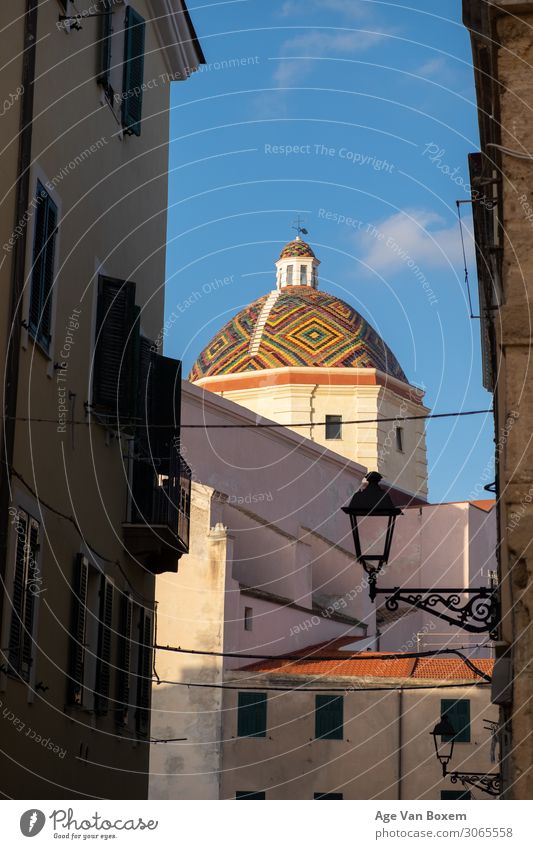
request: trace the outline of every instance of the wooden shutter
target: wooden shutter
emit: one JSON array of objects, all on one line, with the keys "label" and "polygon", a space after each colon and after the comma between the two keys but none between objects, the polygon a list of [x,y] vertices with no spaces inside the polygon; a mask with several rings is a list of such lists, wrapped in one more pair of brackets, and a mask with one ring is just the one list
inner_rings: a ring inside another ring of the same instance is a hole
[{"label": "wooden shutter", "polygon": [[138,346],[135,338],[139,331],[139,311],[135,304],[135,284],[130,281],[124,281],[106,277],[100,277],[99,282],[93,387],[93,404],[96,408],[121,417],[131,417],[134,413],[136,393],[135,388],[135,352]]},{"label": "wooden shutter", "polygon": [[55,245],[58,217],[57,208],[42,185],[38,182],[37,186],[34,241],[33,252],[32,275],[30,291],[29,324],[30,332],[47,350],[50,342],[52,294],[54,275]]},{"label": "wooden shutter", "polygon": [[137,691],[137,702],[136,723],[137,733],[141,736],[148,736],[150,724],[150,709],[152,673],[153,639],[153,612],[141,607],[139,622],[138,680]]},{"label": "wooden shutter", "polygon": [[[181,380],[182,370],[180,361],[159,355],[154,355],[150,375],[150,425],[154,426],[149,432],[151,456],[154,458],[156,467],[161,473],[169,474],[169,464],[175,437],[179,442],[181,410]],[[161,457],[161,463],[157,462]]]},{"label": "wooden shutter", "polygon": [[73,590],[70,663],[68,689],[68,703],[82,705],[83,699],[86,637],[87,627],[87,597],[89,566],[87,560],[82,554],[78,554],[75,561],[72,586]]},{"label": "wooden shutter", "polygon": [[113,13],[111,5],[111,0],[103,0],[103,11],[101,19],[101,31],[100,35],[101,41],[100,72],[98,79],[98,83],[102,85],[107,96],[112,101],[114,93],[110,85],[111,49],[111,41],[113,29]]},{"label": "wooden shutter", "polygon": [[131,650],[133,607],[133,602],[129,595],[124,594],[121,599],[120,610],[117,674],[117,696],[116,721],[118,725],[123,726],[127,724],[129,710],[130,690]]},{"label": "wooden shutter", "polygon": [[[446,715],[454,729],[456,733],[452,739],[456,742],[470,742],[471,737],[470,732],[470,700],[466,699],[458,700],[443,699],[441,702],[441,715]],[[453,737],[448,737],[442,736],[443,741],[450,741]]]},{"label": "wooden shutter", "polygon": [[28,535],[26,549],[26,580],[24,606],[24,625],[22,637],[22,654],[21,673],[25,679],[29,681],[33,656],[34,641],[33,636],[34,627],[35,595],[34,587],[38,585],[32,579],[38,578],[39,527],[38,521],[29,517]]},{"label": "wooden shutter", "polygon": [[101,716],[108,713],[111,667],[112,624],[113,614],[113,584],[103,575],[101,581],[98,643],[95,690],[95,712]]},{"label": "wooden shutter", "polygon": [[323,739],[343,739],[343,696],[336,697],[329,695],[317,695],[315,703],[315,737]]},{"label": "wooden shutter", "polygon": [[126,17],[124,39],[124,55],[122,105],[122,122],[125,133],[139,135],[141,131],[142,99],[143,93],[142,91],[144,68],[145,20],[129,5],[126,10]]},{"label": "wooden shutter", "polygon": [[17,537],[15,551],[15,558],[11,604],[12,608],[9,638],[9,666],[17,673],[21,672],[23,636],[23,621],[25,602],[25,596],[27,576],[26,547],[28,528],[28,516],[20,510],[17,516]]},{"label": "wooden shutter", "polygon": [[265,693],[260,693],[256,692],[250,693],[241,691],[238,695],[238,727],[237,732],[239,737],[266,737],[266,723],[267,697]]}]

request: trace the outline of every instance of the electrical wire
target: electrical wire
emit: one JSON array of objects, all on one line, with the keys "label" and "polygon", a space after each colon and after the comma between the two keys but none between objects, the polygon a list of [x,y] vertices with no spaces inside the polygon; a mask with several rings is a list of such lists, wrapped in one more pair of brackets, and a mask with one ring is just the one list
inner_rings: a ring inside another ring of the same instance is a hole
[{"label": "electrical wire", "polygon": [[488,143],[484,146],[488,147],[492,147],[510,156],[520,159],[528,161],[533,161],[533,155],[528,154],[508,148],[499,144],[495,143]]},{"label": "electrical wire", "polygon": [[[223,424],[211,423],[193,424],[181,423],[180,429],[201,429],[206,430],[223,429],[300,428],[306,428],[312,426],[326,426],[326,421],[313,422],[308,421],[286,424],[270,422],[264,423]],[[401,417],[401,421],[408,421],[438,419],[453,417],[462,417],[494,413],[493,408],[467,411],[456,411],[444,413],[433,413]],[[164,424],[147,424],[145,420],[133,418],[127,418],[124,426],[144,425],[151,430],[161,428],[167,429],[172,428],[179,429],[175,422]],[[363,424],[396,422],[399,416],[393,417],[350,420],[343,421],[343,424]],[[58,424],[57,419],[53,419],[33,417],[3,417],[6,419],[10,419],[22,422],[35,423]],[[103,422],[79,420],[70,420],[67,424],[72,425],[92,426],[97,425],[102,426]]]},{"label": "electrical wire", "polygon": [[334,661],[338,662],[351,661],[385,660],[414,659],[447,655],[454,655],[458,657],[474,672],[487,682],[491,683],[491,678],[474,664],[470,659],[457,649],[450,649],[430,650],[423,652],[377,654],[377,656],[369,656],[365,657],[354,654],[344,658],[338,656],[330,657],[319,654],[310,653],[305,655],[263,655],[247,653],[223,652],[195,649],[182,649],[181,647],[163,646],[156,643],[154,647],[157,650],[168,651],[177,653],[215,657],[224,657],[236,659],[249,659],[282,662],[282,661],[293,662]]},{"label": "electrical wire", "polygon": [[71,515],[66,514],[49,504],[40,497],[22,475],[13,468],[11,468],[11,474],[19,480],[32,495],[38,503],[54,514],[71,523],[83,542],[96,558],[110,564],[117,566],[131,591],[136,597],[151,608],[154,603],[154,599],[148,599],[138,592],[132,584],[118,559],[114,560],[103,555],[95,548],[87,542],[86,538],[79,526],[75,518]]},{"label": "electrical wire", "polygon": [[459,226],[464,266],[464,277],[468,295],[468,299],[471,319],[478,319],[481,317],[473,315],[473,310],[470,286],[466,255],[462,221],[460,207],[460,202],[456,200]]},{"label": "electrical wire", "polygon": [[[348,684],[344,687],[324,687],[318,688],[308,687],[303,683],[298,687],[268,686],[245,687],[231,684],[220,684],[200,682],[187,682],[161,679],[152,683],[172,685],[176,686],[239,691],[268,692],[273,691],[278,692],[333,693],[390,691],[395,690],[427,690],[472,687],[486,687],[491,682],[474,682],[466,684],[459,681],[447,684],[419,685],[406,685],[400,684],[387,687],[353,687]],[[355,676],[347,676],[349,680]]]}]

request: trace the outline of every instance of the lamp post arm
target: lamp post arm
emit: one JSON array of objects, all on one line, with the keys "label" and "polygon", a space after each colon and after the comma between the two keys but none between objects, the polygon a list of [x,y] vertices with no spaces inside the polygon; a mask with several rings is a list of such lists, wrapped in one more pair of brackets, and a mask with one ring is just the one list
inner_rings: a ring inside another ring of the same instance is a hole
[{"label": "lamp post arm", "polygon": [[[475,588],[377,588],[373,586],[373,595],[386,595],[385,608],[391,612],[397,612],[400,602],[430,613],[447,622],[471,633],[479,633],[488,632],[492,638],[496,638],[496,631],[499,621],[499,604],[496,591],[492,588],[481,587]],[[468,600],[464,601],[464,596],[469,596]]]},{"label": "lamp post arm", "polygon": [[455,771],[447,774],[450,778],[453,785],[461,781],[464,787],[470,786],[474,787],[491,796],[496,797],[500,795],[502,787],[501,773],[486,773],[472,772],[464,773]]}]

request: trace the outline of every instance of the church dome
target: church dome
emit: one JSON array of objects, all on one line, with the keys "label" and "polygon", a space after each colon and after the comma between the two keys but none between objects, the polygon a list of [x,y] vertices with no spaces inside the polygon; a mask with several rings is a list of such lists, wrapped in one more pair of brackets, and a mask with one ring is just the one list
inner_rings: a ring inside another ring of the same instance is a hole
[{"label": "church dome", "polygon": [[286,244],[280,254],[279,259],[296,258],[302,257],[311,258],[315,258],[315,255],[310,246],[305,242],[299,238],[295,239]]},{"label": "church dome", "polygon": [[[209,377],[287,367],[332,368],[373,368],[406,383],[407,379],[397,359],[372,326],[354,309],[341,299],[307,285],[286,285],[257,300],[242,310],[218,332],[200,354],[189,375],[189,380],[193,382]],[[299,245],[311,250],[304,242],[298,240]],[[282,253],[294,243],[289,243]]]}]

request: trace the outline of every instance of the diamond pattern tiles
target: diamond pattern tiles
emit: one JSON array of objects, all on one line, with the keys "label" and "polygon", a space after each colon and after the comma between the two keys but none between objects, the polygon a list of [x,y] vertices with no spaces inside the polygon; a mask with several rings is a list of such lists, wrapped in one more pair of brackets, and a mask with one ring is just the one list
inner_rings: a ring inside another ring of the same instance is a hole
[{"label": "diamond pattern tiles", "polygon": [[188,378],[194,381],[203,377],[291,366],[348,368],[376,368],[407,383],[407,378],[391,351],[372,327],[351,307],[343,301],[327,293],[301,286],[284,287],[272,308],[263,330],[258,351],[254,356],[249,356],[250,339],[266,297],[262,297],[240,312],[217,333],[198,358]]}]

